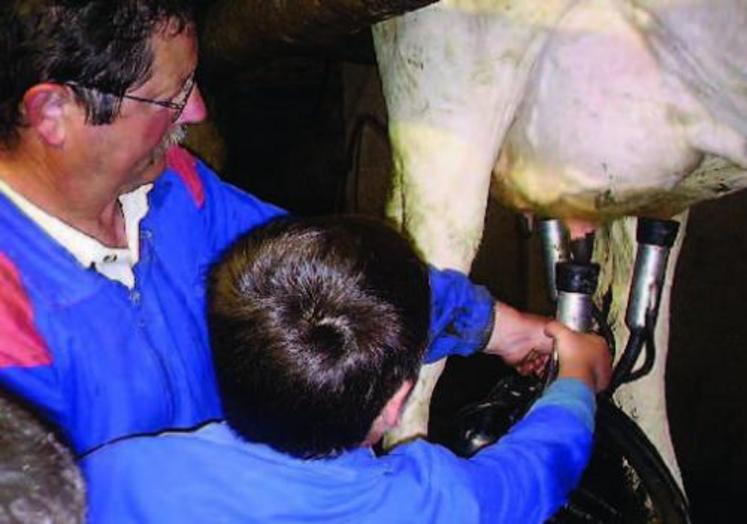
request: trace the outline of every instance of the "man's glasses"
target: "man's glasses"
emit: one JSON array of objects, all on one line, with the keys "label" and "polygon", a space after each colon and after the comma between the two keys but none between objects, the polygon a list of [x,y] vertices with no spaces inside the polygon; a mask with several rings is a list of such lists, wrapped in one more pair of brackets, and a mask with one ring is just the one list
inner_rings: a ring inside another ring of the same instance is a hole
[{"label": "man's glasses", "polygon": [[[121,98],[128,99],[135,101],[156,105],[173,111],[172,118],[172,122],[176,122],[180,117],[184,110],[190,98],[195,86],[195,73],[193,72],[185,82],[179,94],[169,100],[157,100],[126,94],[121,95]],[[73,81],[68,82],[63,83],[73,87],[81,87],[85,89],[92,89],[111,96],[118,96],[107,92],[94,87],[87,86]]]}]

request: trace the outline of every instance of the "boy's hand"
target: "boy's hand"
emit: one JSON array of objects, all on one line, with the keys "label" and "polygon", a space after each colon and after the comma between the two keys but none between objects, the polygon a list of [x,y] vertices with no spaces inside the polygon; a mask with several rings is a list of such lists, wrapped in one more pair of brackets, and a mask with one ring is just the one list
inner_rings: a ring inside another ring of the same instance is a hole
[{"label": "boy's hand", "polygon": [[495,322],[492,334],[484,351],[501,357],[506,363],[514,367],[522,374],[539,373],[545,366],[553,347],[553,340],[545,332],[545,327],[551,319],[535,315],[521,312],[504,303],[496,303]]},{"label": "boy's hand", "polygon": [[559,377],[577,378],[585,383],[595,392],[599,392],[605,389],[609,384],[612,372],[611,365],[611,356],[607,345],[603,338],[593,334],[578,333],[568,328],[559,322],[553,321],[546,325],[545,333],[554,339],[559,358]]}]

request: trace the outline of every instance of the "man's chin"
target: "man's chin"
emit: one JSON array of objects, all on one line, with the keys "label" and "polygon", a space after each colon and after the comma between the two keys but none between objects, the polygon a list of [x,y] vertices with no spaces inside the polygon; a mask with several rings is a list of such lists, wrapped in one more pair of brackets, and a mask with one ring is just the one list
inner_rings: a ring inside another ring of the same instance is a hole
[{"label": "man's chin", "polygon": [[142,174],[142,183],[149,183],[155,181],[162,173],[166,167],[166,156],[165,151],[162,151],[157,154],[153,154],[148,165],[146,167]]},{"label": "man's chin", "polygon": [[149,163],[146,167],[143,174],[143,179],[145,183],[152,182],[159,177],[161,173],[165,170],[167,163],[167,154],[170,148],[178,144],[184,139],[186,132],[184,126],[174,126],[164,138],[160,144],[152,151]]}]

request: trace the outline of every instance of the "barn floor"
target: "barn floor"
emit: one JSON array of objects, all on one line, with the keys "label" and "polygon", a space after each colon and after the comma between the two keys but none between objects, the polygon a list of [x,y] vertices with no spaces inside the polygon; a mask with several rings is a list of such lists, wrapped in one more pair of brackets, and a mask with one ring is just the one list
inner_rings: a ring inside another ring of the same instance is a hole
[{"label": "barn floor", "polygon": [[[668,373],[668,395],[672,432],[695,522],[704,523],[733,522],[741,510],[747,487],[740,474],[747,468],[747,418],[741,403],[746,398],[744,376],[747,371],[747,322],[739,318],[747,304],[747,200],[747,193],[696,206],[693,210],[677,272],[672,311],[673,326]],[[300,214],[318,214],[344,209],[380,214],[385,184],[370,174],[387,172],[386,139],[379,128],[383,120],[380,94],[371,93],[373,67],[357,66],[342,71],[339,65],[307,61],[278,67],[292,70],[291,81],[274,71],[270,81],[237,82],[219,98],[218,122],[227,137],[227,163],[223,177],[265,198]],[[540,313],[550,313],[546,302],[536,240],[522,240],[514,215],[496,205],[490,205],[486,233],[472,276],[492,289],[499,298]],[[488,390],[499,367],[477,357],[453,361],[439,391],[439,403],[433,409],[447,411],[459,403],[473,400]],[[368,124],[360,127],[365,149],[352,149],[350,115],[366,114]],[[341,90],[344,75],[347,91]]]}]

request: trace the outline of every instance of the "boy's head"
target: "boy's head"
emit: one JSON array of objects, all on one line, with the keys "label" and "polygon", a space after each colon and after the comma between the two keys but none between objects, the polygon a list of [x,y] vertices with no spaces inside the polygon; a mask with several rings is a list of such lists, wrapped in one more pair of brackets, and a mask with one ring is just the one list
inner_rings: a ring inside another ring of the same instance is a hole
[{"label": "boy's head", "polygon": [[428,271],[404,238],[383,223],[362,217],[340,216],[320,218],[283,218],[258,229],[236,242],[211,272],[208,289],[209,321],[216,370],[226,418],[231,426],[246,439],[267,444],[298,457],[309,458],[328,456],[360,445],[368,439],[374,423],[392,398],[403,394],[418,374],[427,340],[430,306]]}]

